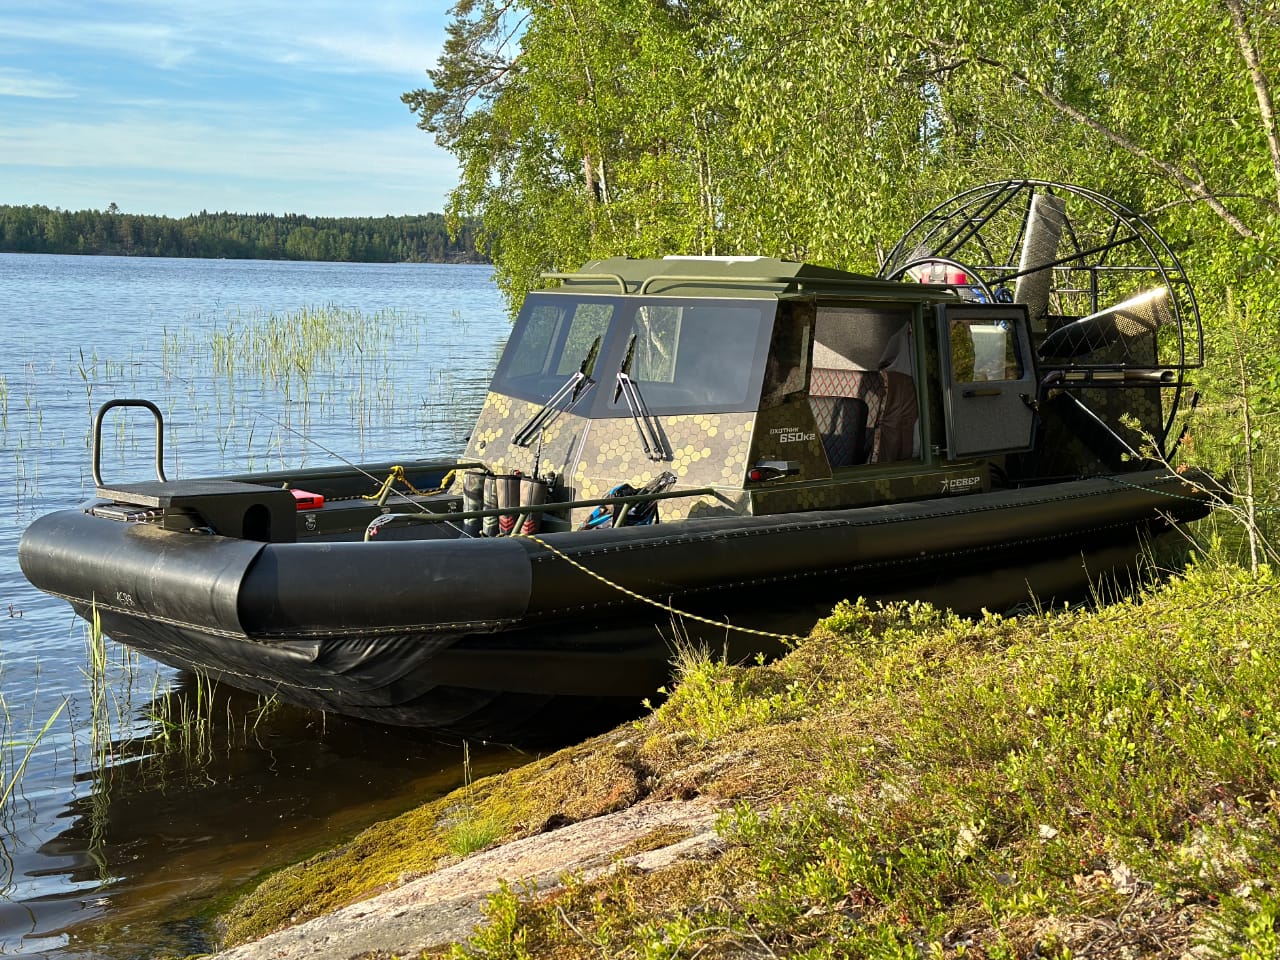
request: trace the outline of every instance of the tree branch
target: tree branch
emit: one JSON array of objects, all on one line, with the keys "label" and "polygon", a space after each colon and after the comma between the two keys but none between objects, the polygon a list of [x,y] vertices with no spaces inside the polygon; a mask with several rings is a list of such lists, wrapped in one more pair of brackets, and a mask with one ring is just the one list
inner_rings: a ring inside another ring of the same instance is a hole
[{"label": "tree branch", "polygon": [[[1167,210],[1178,206],[1199,203],[1203,201],[1199,198],[1195,197],[1186,197],[1164,203],[1152,208],[1142,211],[1142,218],[1147,219],[1152,219]],[[1252,194],[1238,193],[1215,194],[1218,199],[1232,199],[1247,200],[1254,204],[1268,206],[1270,201],[1266,199]]]},{"label": "tree branch", "polygon": [[1226,207],[1202,180],[1194,180],[1175,165],[1157,157],[1141,145],[1090,116],[1047,89],[1035,86],[1025,74],[999,61],[983,57],[979,62],[1003,71],[1017,83],[1039,96],[1060,112],[1097,133],[1124,151],[1157,167],[1190,194],[1206,204],[1209,208],[1242,237],[1256,239],[1257,235],[1252,229]]},{"label": "tree branch", "polygon": [[1277,195],[1277,202],[1280,203],[1280,134],[1267,80],[1262,68],[1257,50],[1248,31],[1241,0],[1224,0],[1232,21],[1237,43],[1248,68],[1258,103],[1260,116],[1270,152]]}]

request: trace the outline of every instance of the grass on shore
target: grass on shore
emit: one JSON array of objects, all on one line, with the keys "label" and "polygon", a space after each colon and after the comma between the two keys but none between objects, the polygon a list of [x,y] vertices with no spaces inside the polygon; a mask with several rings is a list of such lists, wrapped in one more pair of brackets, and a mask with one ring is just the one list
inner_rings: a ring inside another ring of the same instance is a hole
[{"label": "grass on shore", "polygon": [[809,957],[942,958],[1222,956],[1274,960],[1280,948],[1280,581],[1265,567],[1256,578],[1228,564],[1205,564],[1139,597],[1095,609],[967,620],[921,605],[843,604],[786,658],[767,666],[733,668],[696,655],[682,658],[680,682],[664,706],[640,721],[372,828],[344,847],[272,877],[227,914],[228,939],[237,941],[369,895],[413,872],[429,871],[449,860],[449,834],[465,801],[468,816],[502,825],[505,840],[649,799],[708,795],[724,800],[721,856],[647,874],[624,870],[535,899],[505,889],[490,900],[489,921],[469,942],[445,949],[452,957]]}]

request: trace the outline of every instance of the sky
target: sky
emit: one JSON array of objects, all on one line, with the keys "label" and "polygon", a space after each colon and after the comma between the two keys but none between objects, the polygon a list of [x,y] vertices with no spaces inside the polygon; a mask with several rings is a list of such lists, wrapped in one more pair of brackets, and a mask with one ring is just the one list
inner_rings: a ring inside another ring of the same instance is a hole
[{"label": "sky", "polygon": [[441,212],[458,175],[456,166],[400,100],[401,93],[427,85],[426,69],[433,66],[443,43],[451,0],[0,0],[0,204],[103,210],[114,202],[123,212],[181,217],[201,210],[322,216],[378,216]]}]

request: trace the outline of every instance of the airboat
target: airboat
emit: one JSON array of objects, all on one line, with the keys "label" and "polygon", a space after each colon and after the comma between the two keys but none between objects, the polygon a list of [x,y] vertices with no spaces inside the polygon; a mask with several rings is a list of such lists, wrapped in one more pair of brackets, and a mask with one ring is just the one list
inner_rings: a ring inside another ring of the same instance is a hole
[{"label": "airboat", "polygon": [[[18,550],[25,576],[117,640],[169,665],[319,710],[494,739],[516,740],[585,729],[603,715],[633,710],[667,680],[674,634],[734,656],[774,652],[782,633],[805,627],[840,598],[933,597],[959,584],[960,607],[996,607],[1079,578],[1084,556],[1134,556],[1141,542],[1209,512],[1205,479],[1174,466],[1192,395],[1187,373],[1203,363],[1203,335],[1193,290],[1174,253],[1143,217],[1106,196],[1072,185],[1017,179],[968,190],[930,211],[903,236],[873,276],[766,257],[607,259],[546,277],[549,287],[526,296],[462,456],[188,479],[165,477],[161,411],[146,400],[121,398],[103,404],[94,423],[94,500],[35,520]],[[106,482],[100,471],[101,425],[116,407],[143,406],[156,418],[155,480]]]}]

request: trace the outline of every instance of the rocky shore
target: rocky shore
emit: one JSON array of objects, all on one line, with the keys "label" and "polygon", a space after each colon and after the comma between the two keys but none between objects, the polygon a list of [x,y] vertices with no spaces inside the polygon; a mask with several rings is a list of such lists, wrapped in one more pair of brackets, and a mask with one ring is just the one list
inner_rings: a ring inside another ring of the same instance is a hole
[{"label": "rocky shore", "polygon": [[[485,903],[505,885],[528,894],[549,895],[569,875],[588,882],[608,870],[625,869],[644,871],[664,869],[679,860],[714,857],[720,845],[713,828],[720,805],[705,799],[646,803],[492,848],[381,894],[216,955],[221,960],[339,960],[375,956],[416,956],[434,947],[466,940],[483,920]],[[627,855],[626,849],[651,836],[671,837],[674,842]]]}]

